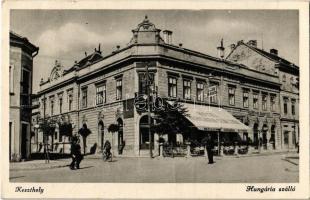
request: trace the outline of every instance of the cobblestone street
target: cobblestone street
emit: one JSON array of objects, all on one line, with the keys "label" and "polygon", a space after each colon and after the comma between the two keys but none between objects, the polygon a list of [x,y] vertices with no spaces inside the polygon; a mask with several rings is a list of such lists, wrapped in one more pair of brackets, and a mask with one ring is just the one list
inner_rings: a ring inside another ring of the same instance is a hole
[{"label": "cobblestone street", "polygon": [[238,158],[234,157],[215,157],[215,164],[211,165],[207,164],[207,158],[202,157],[192,158],[116,158],[111,162],[105,162],[99,159],[88,157],[82,162],[80,170],[71,170],[66,165],[70,163],[70,159],[58,160],[45,165],[44,161],[39,161],[34,165],[30,163],[33,161],[22,163],[11,163],[10,177],[10,181],[15,182],[59,182],[63,183],[68,182],[121,182],[126,183],[130,182],[137,183],[166,183],[170,182],[183,183],[231,183],[286,182],[298,182],[299,171],[298,164],[298,157],[290,157],[284,154],[277,154],[273,155],[264,155]]}]

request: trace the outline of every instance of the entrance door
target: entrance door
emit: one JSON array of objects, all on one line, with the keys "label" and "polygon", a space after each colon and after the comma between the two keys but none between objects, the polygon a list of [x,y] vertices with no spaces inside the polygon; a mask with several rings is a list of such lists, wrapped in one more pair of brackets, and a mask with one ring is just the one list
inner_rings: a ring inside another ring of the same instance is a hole
[{"label": "entrance door", "polygon": [[22,124],[21,142],[21,158],[24,159],[27,157],[27,135],[28,125],[26,124]]},{"label": "entrance door", "polygon": [[289,131],[284,131],[283,135],[284,133],[284,148],[287,149],[289,148]]},{"label": "entrance door", "polygon": [[118,153],[121,155],[123,151],[124,144],[123,139],[123,123],[122,119],[119,119],[118,120],[117,119],[119,128],[118,135]]},{"label": "entrance door", "polygon": [[98,140],[101,150],[103,150],[104,142],[104,125],[102,121],[100,121],[98,125],[98,130],[99,134],[98,132],[99,136],[98,134],[99,142]]}]

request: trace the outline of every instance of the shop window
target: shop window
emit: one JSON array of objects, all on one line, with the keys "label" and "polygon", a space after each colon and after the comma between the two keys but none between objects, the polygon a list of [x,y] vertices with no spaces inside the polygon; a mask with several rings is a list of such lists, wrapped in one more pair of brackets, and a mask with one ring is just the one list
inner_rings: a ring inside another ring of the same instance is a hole
[{"label": "shop window", "polygon": [[[148,116],[143,116],[140,120],[140,149],[148,149],[150,148],[149,139],[149,131]],[[153,144],[154,142],[154,134],[155,133],[151,132],[151,143]],[[154,122],[152,118],[151,120],[151,124],[155,123]],[[152,148],[154,148],[154,144],[153,146],[152,144]]]},{"label": "shop window", "polygon": [[191,99],[191,81],[187,80],[184,80],[183,83],[183,98],[186,99]]},{"label": "shop window", "polygon": [[168,91],[169,97],[176,98],[177,96],[177,79],[174,77],[169,77],[168,80]]}]

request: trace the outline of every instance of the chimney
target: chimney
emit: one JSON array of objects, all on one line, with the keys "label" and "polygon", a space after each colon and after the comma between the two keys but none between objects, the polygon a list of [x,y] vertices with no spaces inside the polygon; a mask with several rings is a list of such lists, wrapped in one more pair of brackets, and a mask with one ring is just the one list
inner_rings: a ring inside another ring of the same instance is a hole
[{"label": "chimney", "polygon": [[223,45],[223,37],[221,40],[220,46],[217,47],[218,57],[222,59],[223,59],[225,55],[224,56],[225,50],[225,49]]},{"label": "chimney", "polygon": [[257,47],[257,40],[249,40],[247,44],[254,47]]},{"label": "chimney", "polygon": [[270,53],[274,55],[278,56],[278,50],[276,49],[270,49]]},{"label": "chimney", "polygon": [[235,44],[231,44],[230,47],[231,52],[236,46]]},{"label": "chimney", "polygon": [[164,42],[167,44],[172,44],[172,31],[168,30],[164,30],[163,32],[164,38]]}]

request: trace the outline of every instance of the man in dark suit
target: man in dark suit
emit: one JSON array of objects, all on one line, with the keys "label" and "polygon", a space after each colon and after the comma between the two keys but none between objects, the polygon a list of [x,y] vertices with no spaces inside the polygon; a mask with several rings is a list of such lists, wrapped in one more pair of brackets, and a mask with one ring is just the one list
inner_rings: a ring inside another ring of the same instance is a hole
[{"label": "man in dark suit", "polygon": [[204,137],[204,141],[203,143],[205,144],[207,152],[209,162],[208,163],[208,164],[212,164],[214,163],[213,158],[213,153],[212,149],[214,148],[214,143],[210,134],[209,133],[205,139]]},{"label": "man in dark suit", "polygon": [[72,161],[70,165],[70,169],[73,170],[74,170],[76,166],[76,169],[79,169],[80,167],[80,163],[83,158],[82,154],[81,153],[81,146],[79,144],[79,140],[77,136],[73,136],[72,138],[71,147],[71,153]]}]

